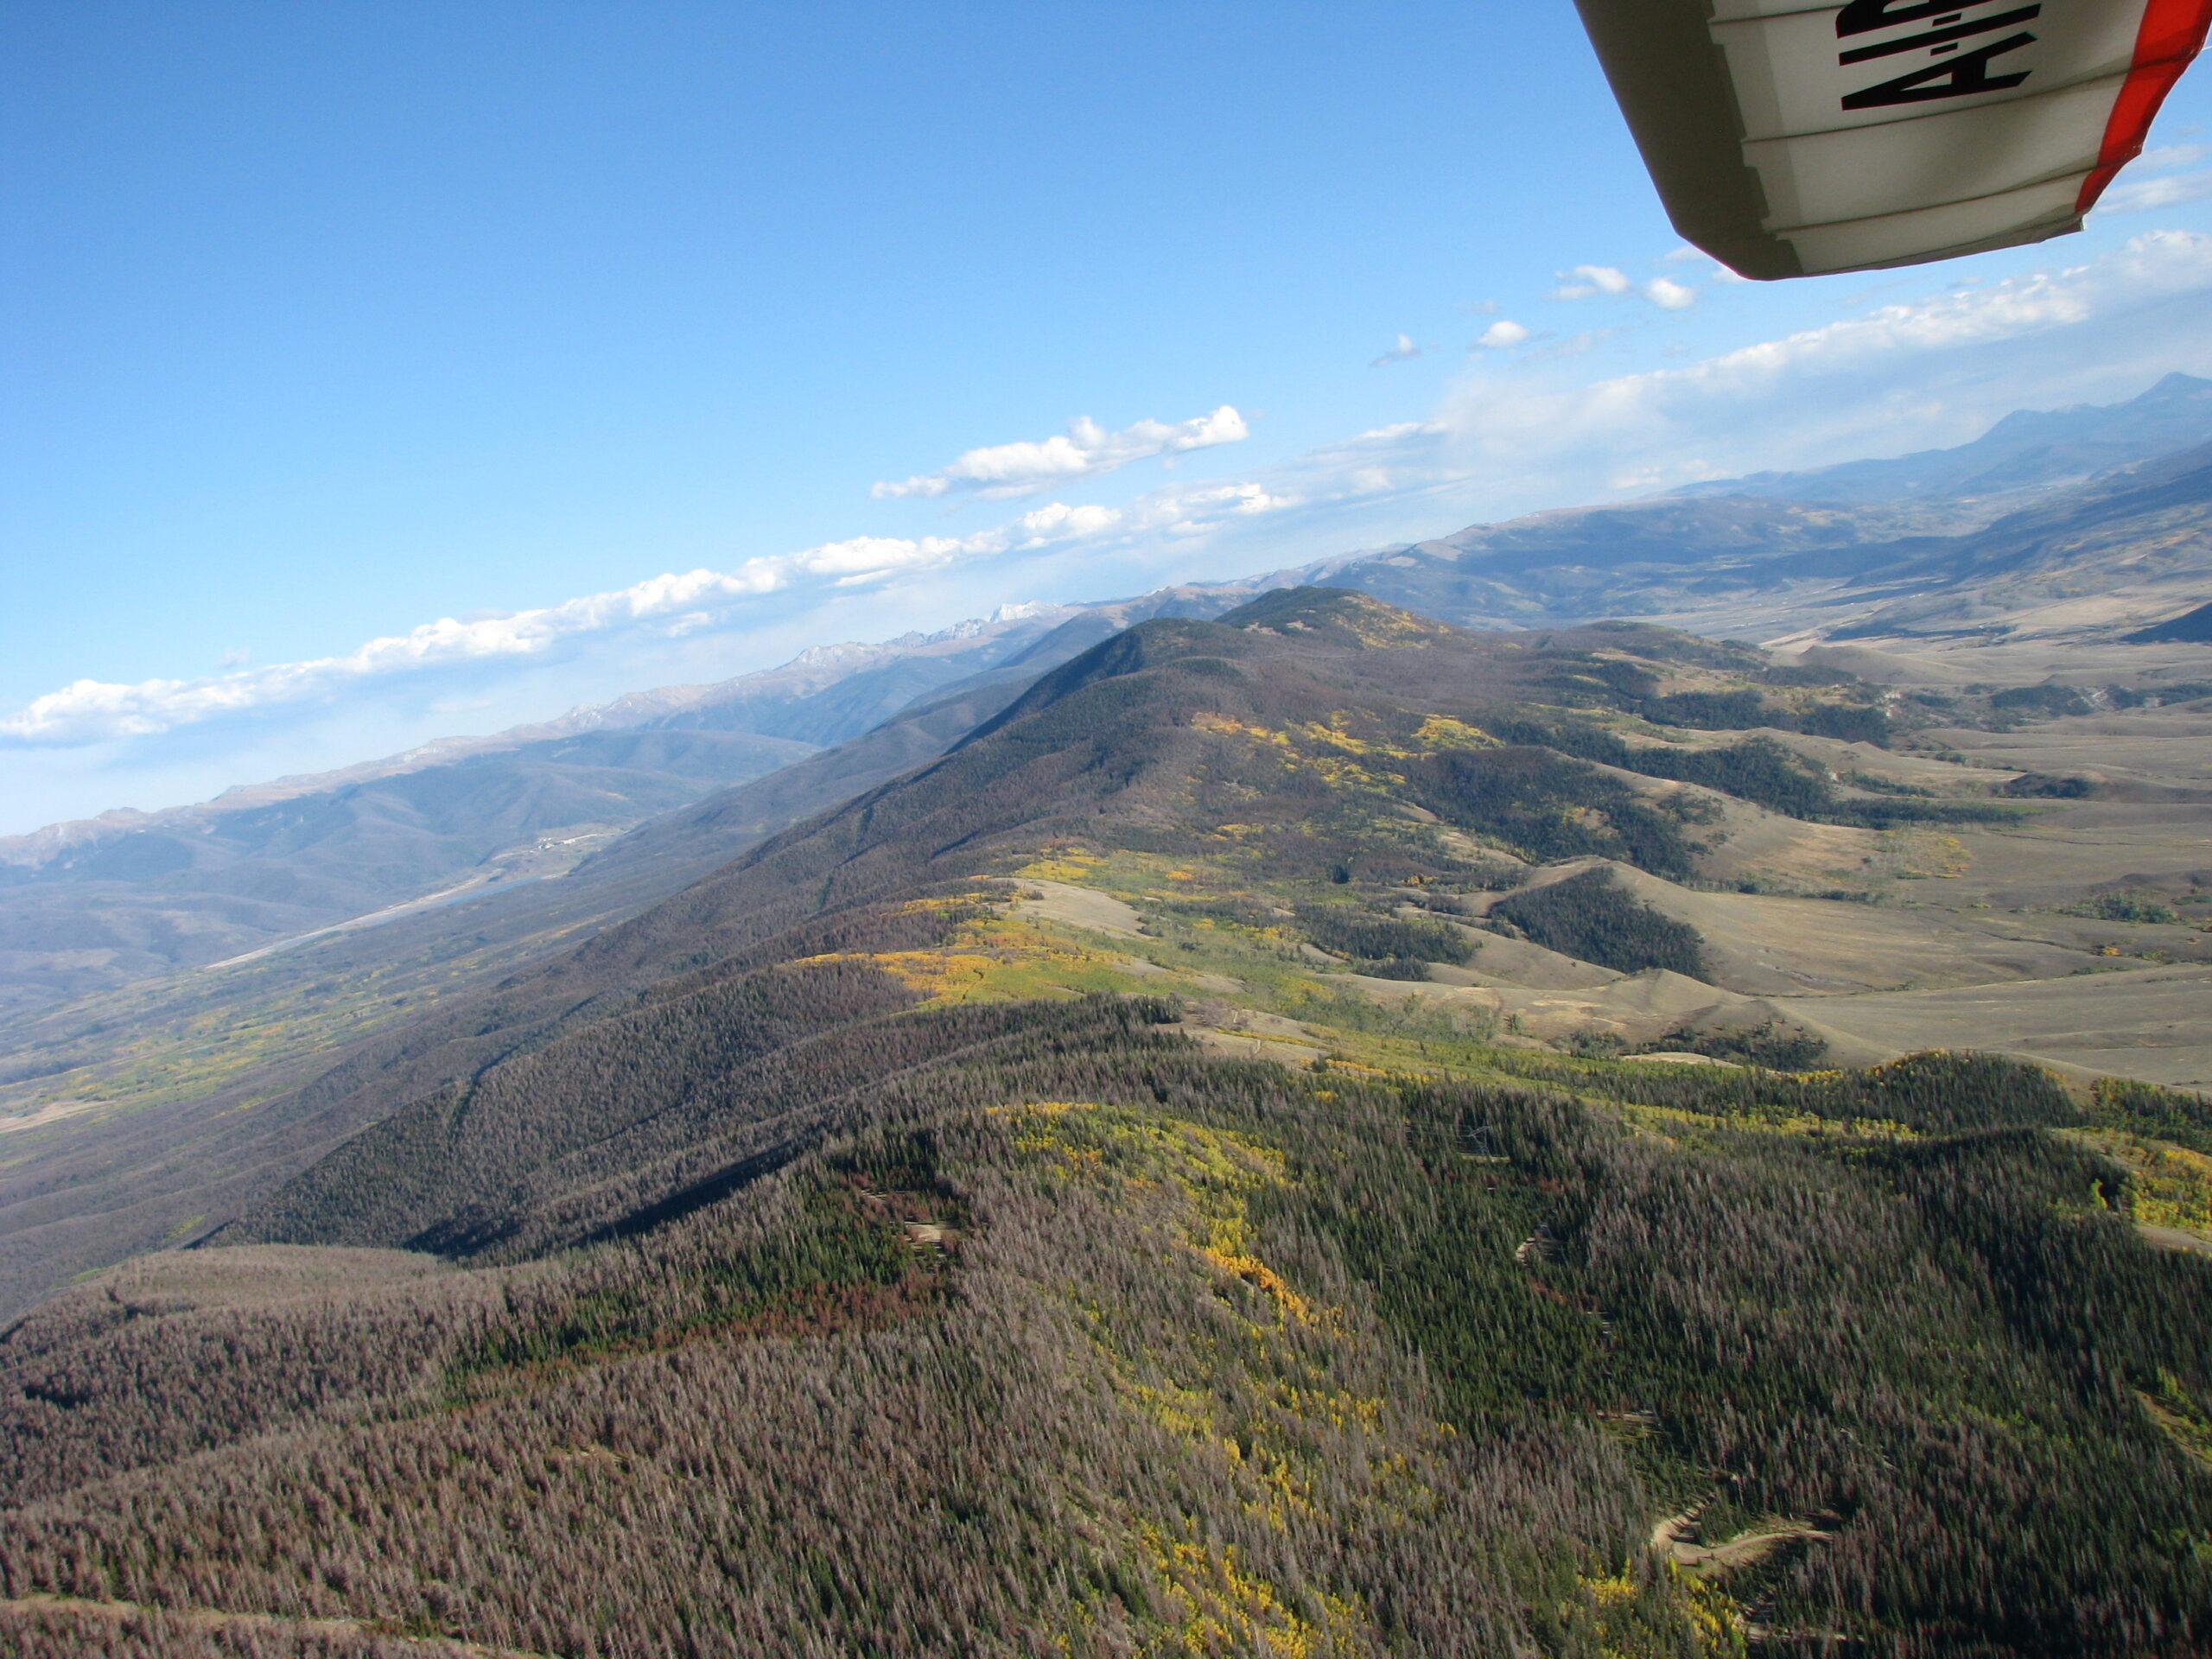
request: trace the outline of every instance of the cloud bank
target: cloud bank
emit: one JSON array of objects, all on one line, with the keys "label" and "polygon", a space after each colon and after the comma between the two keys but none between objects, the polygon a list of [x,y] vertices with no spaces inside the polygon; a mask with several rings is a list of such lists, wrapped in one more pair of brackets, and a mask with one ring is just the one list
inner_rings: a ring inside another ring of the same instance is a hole
[{"label": "cloud bank", "polygon": [[41,696],[0,721],[0,744],[14,747],[71,747],[153,734],[219,717],[325,700],[363,682],[470,664],[547,658],[565,647],[640,633],[673,637],[729,623],[746,603],[810,583],[827,591],[963,561],[1147,535],[1183,537],[1202,535],[1224,521],[1279,510],[1294,502],[1251,482],[1166,487],[1122,508],[1052,502],[999,526],[963,537],[862,537],[746,561],[729,572],[705,569],[657,575],[624,588],[466,622],[447,618],[370,640],[346,654],[243,670],[196,679],[151,679],[124,685],[86,678]]},{"label": "cloud bank", "polygon": [[[1113,471],[1139,460],[1184,453],[1244,440],[1249,430],[1239,411],[1226,404],[1209,414],[1173,424],[1147,418],[1117,431],[1107,431],[1086,416],[1071,422],[1067,433],[1039,442],[1020,442],[968,450],[939,471],[897,481],[878,481],[870,489],[874,498],[941,497],[963,491],[988,500],[1028,494]],[[1401,335],[1402,347],[1412,343]]]},{"label": "cloud bank", "polygon": [[1573,384],[1559,362],[1510,370],[1479,359],[1430,418],[1370,433],[1303,458],[1294,468],[1300,492],[1314,503],[1370,495],[1462,502],[1473,512],[1511,512],[1771,467],[1805,466],[1966,440],[2009,410],[2128,395],[2170,368],[2212,369],[2212,339],[2164,323],[2138,333],[2131,319],[2175,305],[2185,314],[2212,289],[2212,236],[2159,230],[2086,262],[1891,303],[1686,364]]}]

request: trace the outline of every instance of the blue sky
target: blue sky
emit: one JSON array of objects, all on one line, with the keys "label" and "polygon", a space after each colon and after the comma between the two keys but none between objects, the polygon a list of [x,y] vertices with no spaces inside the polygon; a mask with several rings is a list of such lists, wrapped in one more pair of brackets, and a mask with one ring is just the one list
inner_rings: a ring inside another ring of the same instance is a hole
[{"label": "blue sky", "polygon": [[841,6],[531,3],[75,4],[0,6],[0,161],[10,203],[0,277],[0,540],[11,601],[0,618],[0,834],[120,805],[151,808],[532,718],[645,686],[726,677],[822,641],[939,626],[1012,601],[1104,598],[1711,476],[1961,442],[2008,409],[2128,397],[2171,368],[2212,374],[2212,93],[2200,68],[2171,102],[2149,157],[2080,238],[1911,272],[1767,285],[1732,283],[1679,249],[1567,5]]}]

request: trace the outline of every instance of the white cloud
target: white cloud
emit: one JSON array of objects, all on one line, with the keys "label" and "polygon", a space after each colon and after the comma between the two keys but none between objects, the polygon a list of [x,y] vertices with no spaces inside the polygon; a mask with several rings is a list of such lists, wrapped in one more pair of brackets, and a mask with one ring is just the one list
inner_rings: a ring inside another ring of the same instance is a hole
[{"label": "white cloud", "polygon": [[939,497],[957,492],[971,492],[982,499],[1000,499],[1031,493],[1115,470],[1137,460],[1192,451],[1243,440],[1249,435],[1247,424],[1236,409],[1225,404],[1209,414],[1173,424],[1147,418],[1117,431],[1107,431],[1086,416],[1071,422],[1068,432],[1040,442],[1019,442],[969,450],[938,472],[873,485],[874,498]]},{"label": "white cloud", "polygon": [[1477,340],[1478,346],[1496,349],[1508,348],[1525,342],[1530,337],[1530,331],[1520,323],[1509,319],[1503,319],[1490,326]]},{"label": "white cloud", "polygon": [[[1619,297],[1637,289],[1637,285],[1623,271],[1617,268],[1585,264],[1560,274],[1562,283],[1548,296],[1555,300],[1573,301],[1600,295]],[[1642,284],[1641,291],[1646,298],[1667,309],[1685,309],[1695,302],[1695,290],[1667,276],[1661,276]],[[1669,263],[1702,257],[1694,248],[1677,248],[1663,257]]]},{"label": "white cloud", "polygon": [[728,573],[705,569],[658,575],[617,591],[584,596],[556,605],[470,620],[441,619],[402,634],[373,639],[346,655],[269,665],[194,680],[154,679],[127,685],[83,679],[37,698],[0,723],[0,741],[34,744],[78,744],[156,733],[230,714],[323,699],[351,682],[491,660],[542,658],[574,638],[646,629],[677,637],[707,624],[734,602],[765,596],[810,575],[842,586],[908,568],[1080,536],[1090,528],[1081,509],[1039,510],[1009,526],[966,537],[862,537],[829,543],[793,554],[753,558]]},{"label": "white cloud", "polygon": [[1421,354],[1422,350],[1408,334],[1399,333],[1394,347],[1370,361],[1370,367],[1380,367],[1410,359]]},{"label": "white cloud", "polygon": [[2118,184],[2107,192],[2094,212],[2098,215],[2145,211],[2178,205],[2212,195],[2212,170],[2136,179]]},{"label": "white cloud", "polygon": [[1685,243],[1671,250],[1662,257],[1662,262],[1669,264],[1680,264],[1697,261],[1708,257],[1700,249]]},{"label": "white cloud", "polygon": [[1204,535],[1226,523],[1296,505],[1296,498],[1251,482],[1165,486],[1122,508],[1052,502],[997,527],[963,537],[862,537],[827,543],[791,554],[754,557],[726,572],[706,569],[658,575],[622,589],[576,598],[557,605],[462,620],[448,618],[366,642],[350,653],[188,679],[152,679],[128,685],[84,679],[40,696],[0,722],[0,745],[72,746],[151,734],[226,715],[324,701],[358,683],[444,668],[546,659],[565,646],[633,634],[669,639],[730,622],[745,604],[810,582],[824,590],[848,588],[964,560],[1147,535],[1186,538]]},{"label": "white cloud", "polygon": [[2130,172],[2157,171],[2191,165],[2212,156],[2212,146],[2199,144],[2180,144],[2153,147],[2145,149],[2128,168]]},{"label": "white cloud", "polygon": [[1583,264],[1560,274],[1563,285],[1552,292],[1550,297],[1563,300],[1580,299],[1599,294],[1617,296],[1627,293],[1633,285],[1630,278],[1617,268]]}]

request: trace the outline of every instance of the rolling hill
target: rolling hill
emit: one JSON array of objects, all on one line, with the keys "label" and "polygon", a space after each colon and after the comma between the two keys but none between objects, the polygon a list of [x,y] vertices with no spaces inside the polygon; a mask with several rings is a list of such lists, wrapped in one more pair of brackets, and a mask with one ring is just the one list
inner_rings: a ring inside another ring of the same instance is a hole
[{"label": "rolling hill", "polygon": [[[1931,1053],[1823,1069],[1803,976],[1823,970],[1818,914],[1862,912],[1945,839],[2032,833],[2048,808],[1991,789],[2015,773],[1895,747],[1924,716],[1876,686],[1644,625],[1478,634],[1346,591],[1300,588],[1205,619],[1145,620],[1049,669],[925,761],[767,837],[683,889],[452,990],[231,1116],[291,1140],[161,1253],[67,1290],[0,1333],[0,1633],[24,1653],[1260,1653],[2191,1655],[2212,1640],[2212,1259],[2203,1100],[2144,1084],[2076,1083],[1999,1056]],[[2026,941],[1947,913],[1954,984],[2012,977],[2004,949],[2100,961],[2103,939],[2168,922],[2053,915]],[[1976,691],[1939,711],[2008,741],[2007,711]],[[1850,872],[1836,897],[1758,891],[1827,863]]]}]

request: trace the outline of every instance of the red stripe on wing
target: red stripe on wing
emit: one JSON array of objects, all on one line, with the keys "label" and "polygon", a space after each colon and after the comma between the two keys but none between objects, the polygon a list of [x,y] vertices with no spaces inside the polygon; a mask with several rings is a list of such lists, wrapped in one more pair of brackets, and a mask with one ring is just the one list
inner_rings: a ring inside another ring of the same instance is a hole
[{"label": "red stripe on wing", "polygon": [[2212,22],[2212,0],[2147,0],[2131,67],[2109,116],[2095,168],[2088,175],[2077,199],[2076,213],[2087,213],[2122,167],[2139,155],[2151,124],[2164,99],[2202,48]]}]

